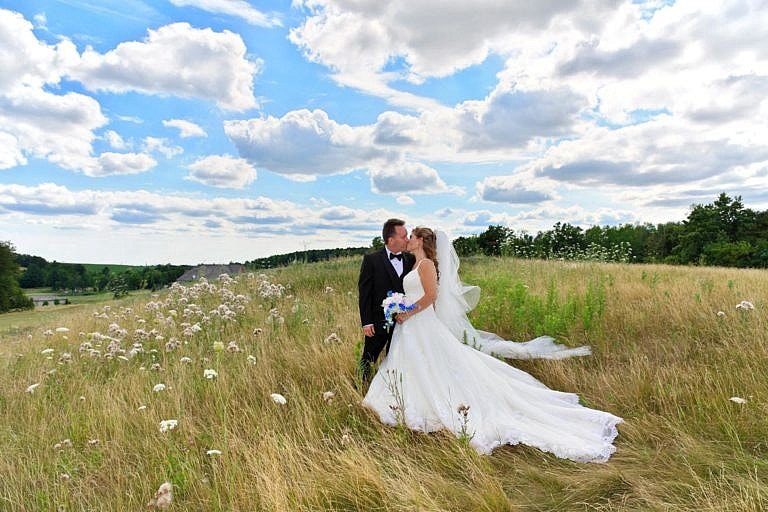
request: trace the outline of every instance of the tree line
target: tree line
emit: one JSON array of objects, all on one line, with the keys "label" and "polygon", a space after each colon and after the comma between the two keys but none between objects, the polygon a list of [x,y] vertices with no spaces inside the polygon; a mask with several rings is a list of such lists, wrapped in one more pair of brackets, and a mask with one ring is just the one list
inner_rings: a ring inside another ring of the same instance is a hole
[{"label": "tree line", "polygon": [[89,291],[100,292],[110,290],[119,284],[129,290],[148,289],[157,289],[172,283],[190,267],[183,265],[161,265],[137,267],[115,270],[106,265],[100,268],[98,266],[56,262],[49,262],[41,257],[18,253],[15,257],[16,263],[25,270],[19,276],[19,285],[23,288],[38,288],[47,287],[55,291],[64,291],[74,293]]},{"label": "tree line", "polygon": [[694,204],[685,221],[656,224],[625,224],[617,226],[593,226],[585,230],[567,223],[557,223],[551,230],[539,232],[535,235],[498,225],[491,226],[481,234],[457,238],[453,243],[459,256],[485,255],[548,259],[588,260],[764,268],[768,268],[768,211],[755,211],[745,207],[740,196],[732,198],[723,193],[711,204]]},{"label": "tree line", "polygon": [[256,270],[272,268],[294,264],[318,262],[341,257],[361,255],[371,250],[371,247],[354,247],[352,248],[315,249],[276,255],[260,258],[245,262],[245,267],[249,270]]}]

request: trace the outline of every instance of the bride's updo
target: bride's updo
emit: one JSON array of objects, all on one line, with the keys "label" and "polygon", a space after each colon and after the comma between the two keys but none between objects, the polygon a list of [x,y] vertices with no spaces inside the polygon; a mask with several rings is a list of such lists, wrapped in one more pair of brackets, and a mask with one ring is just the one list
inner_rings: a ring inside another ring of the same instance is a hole
[{"label": "bride's updo", "polygon": [[412,230],[412,235],[422,240],[423,244],[422,247],[427,258],[433,261],[439,280],[439,273],[438,262],[436,252],[437,252],[436,245],[436,235],[432,229],[425,227],[417,227]]}]

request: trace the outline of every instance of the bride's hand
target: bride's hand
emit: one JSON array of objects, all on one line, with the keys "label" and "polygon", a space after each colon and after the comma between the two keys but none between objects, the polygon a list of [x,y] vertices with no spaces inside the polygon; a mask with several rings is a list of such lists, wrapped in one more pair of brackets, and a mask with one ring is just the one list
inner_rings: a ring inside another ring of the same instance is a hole
[{"label": "bride's hand", "polygon": [[396,322],[400,324],[404,322],[408,317],[407,318],[408,313],[398,313],[395,318]]}]

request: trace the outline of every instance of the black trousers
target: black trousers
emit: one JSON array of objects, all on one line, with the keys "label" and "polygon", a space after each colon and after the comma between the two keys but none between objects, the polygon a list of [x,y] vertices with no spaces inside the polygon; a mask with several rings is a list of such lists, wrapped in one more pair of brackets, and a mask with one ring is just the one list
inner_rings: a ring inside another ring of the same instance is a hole
[{"label": "black trousers", "polygon": [[366,336],[364,340],[364,344],[360,364],[361,375],[364,382],[369,382],[371,377],[372,366],[380,356],[383,349],[388,352],[394,330],[394,326],[390,327],[389,332],[385,329],[385,323],[381,322],[374,325],[375,332],[374,336],[370,337]]}]

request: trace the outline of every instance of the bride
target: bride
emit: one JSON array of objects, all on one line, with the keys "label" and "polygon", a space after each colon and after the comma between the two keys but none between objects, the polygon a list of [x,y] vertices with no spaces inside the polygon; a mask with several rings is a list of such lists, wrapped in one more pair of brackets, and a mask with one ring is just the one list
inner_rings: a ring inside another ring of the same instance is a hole
[{"label": "bride", "polygon": [[383,422],[390,425],[403,424],[414,430],[426,432],[448,429],[458,437],[466,439],[478,452],[487,454],[500,445],[524,443],[563,458],[584,462],[605,462],[615,450],[613,444],[621,418],[608,413],[579,406],[577,395],[550,389],[530,375],[503,362],[489,354],[526,358],[557,358],[590,354],[587,347],[570,349],[559,346],[549,337],[541,337],[526,343],[514,343],[473,328],[466,315],[477,301],[480,289],[463,285],[458,277],[458,258],[446,234],[418,226],[412,232],[406,249],[417,257],[413,270],[404,277],[403,284],[407,299],[415,305],[412,311],[399,315],[390,350],[372,381],[363,403],[377,413]]}]

